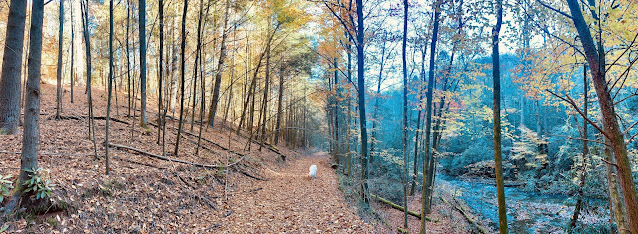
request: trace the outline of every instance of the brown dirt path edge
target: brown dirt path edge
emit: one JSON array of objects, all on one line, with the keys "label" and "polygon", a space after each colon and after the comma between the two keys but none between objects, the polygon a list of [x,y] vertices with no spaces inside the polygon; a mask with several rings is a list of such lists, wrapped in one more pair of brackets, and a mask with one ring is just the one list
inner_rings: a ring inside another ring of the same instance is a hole
[{"label": "brown dirt path edge", "polygon": [[[287,163],[278,170],[265,169],[264,172],[270,181],[253,182],[248,185],[235,185],[235,189],[244,190],[245,192],[235,191],[233,197],[229,198],[226,209],[234,211],[228,218],[227,222],[219,231],[242,233],[375,233],[372,225],[364,222],[356,212],[354,207],[350,206],[338,188],[337,177],[334,170],[330,168],[328,156],[324,153],[316,153],[312,155],[298,157]],[[308,175],[309,167],[314,164],[318,166],[317,178],[312,181]]]}]

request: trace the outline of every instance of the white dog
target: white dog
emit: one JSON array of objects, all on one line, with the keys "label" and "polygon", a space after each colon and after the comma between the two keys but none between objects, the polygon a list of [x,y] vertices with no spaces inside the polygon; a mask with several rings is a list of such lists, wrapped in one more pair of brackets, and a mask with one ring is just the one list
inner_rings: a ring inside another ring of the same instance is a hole
[{"label": "white dog", "polygon": [[313,178],[311,179],[315,179],[317,172],[317,166],[315,165],[311,165],[309,169],[309,176]]}]

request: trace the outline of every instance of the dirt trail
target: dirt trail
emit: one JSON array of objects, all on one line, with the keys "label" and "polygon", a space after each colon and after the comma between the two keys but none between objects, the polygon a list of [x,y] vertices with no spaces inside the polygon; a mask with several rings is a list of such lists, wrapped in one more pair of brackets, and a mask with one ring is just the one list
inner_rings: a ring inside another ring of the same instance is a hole
[{"label": "dirt trail", "polygon": [[[338,188],[338,182],[334,170],[330,168],[328,157],[325,153],[317,153],[309,156],[302,156],[293,160],[277,170],[265,169],[265,175],[270,181],[261,181],[250,184],[251,188],[235,188],[246,191],[237,193],[230,199],[228,208],[236,212],[228,217],[228,221],[234,222],[234,227],[225,226],[238,232],[304,232],[369,233],[374,232],[373,227],[362,220],[353,207],[349,205]],[[317,179],[311,180],[308,174],[309,167],[314,164],[318,166]]]}]

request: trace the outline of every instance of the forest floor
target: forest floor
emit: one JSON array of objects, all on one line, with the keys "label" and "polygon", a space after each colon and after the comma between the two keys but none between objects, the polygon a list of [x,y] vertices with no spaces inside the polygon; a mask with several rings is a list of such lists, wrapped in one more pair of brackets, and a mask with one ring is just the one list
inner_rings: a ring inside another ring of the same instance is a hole
[{"label": "forest floor", "polygon": [[[252,143],[248,150],[248,139],[238,135],[221,123],[214,128],[203,127],[201,151],[196,155],[199,127],[198,123],[191,127],[190,118],[184,124],[184,130],[195,134],[182,134],[178,156],[166,156],[172,159],[217,166],[206,168],[149,157],[143,153],[123,148],[109,147],[111,175],[105,175],[105,136],[106,92],[93,89],[97,154],[96,158],[92,141],[88,137],[88,109],[83,87],[75,87],[75,103],[70,103],[68,87],[65,87],[62,120],[55,120],[55,85],[43,84],[40,123],[40,146],[38,159],[41,167],[49,170],[48,177],[54,185],[52,198],[69,204],[67,210],[9,219],[0,228],[10,232],[49,232],[95,233],[128,232],[145,233],[149,232],[260,233],[285,232],[372,233],[393,233],[402,223],[402,213],[378,202],[372,202],[372,206],[389,225],[382,224],[378,219],[362,218],[356,207],[348,202],[340,190],[337,177],[326,154],[292,150],[285,147],[265,147],[260,152],[258,144]],[[162,156],[162,146],[157,143],[157,109],[149,105],[147,117],[150,124],[147,129],[139,128],[139,118],[127,117],[126,97],[120,93],[118,97],[119,108],[113,103],[109,142]],[[449,206],[436,200],[431,216],[439,222],[428,222],[428,232],[433,233],[464,233],[470,230],[460,214]],[[0,137],[0,175],[11,175],[16,179],[19,169],[22,135],[21,130],[18,134]],[[167,118],[165,152],[172,152],[175,146],[178,121]],[[318,165],[318,177],[312,181],[308,175],[308,167],[313,164]],[[420,211],[418,195],[410,198],[410,210]],[[410,232],[418,232],[419,222],[418,218],[410,217]]]}]

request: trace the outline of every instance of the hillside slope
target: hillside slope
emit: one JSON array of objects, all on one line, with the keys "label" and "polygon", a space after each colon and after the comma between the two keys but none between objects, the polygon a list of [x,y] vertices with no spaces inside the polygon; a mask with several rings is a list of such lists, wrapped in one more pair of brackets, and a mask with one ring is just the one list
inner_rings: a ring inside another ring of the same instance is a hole
[{"label": "hillside slope", "polygon": [[[92,143],[88,137],[86,96],[82,93],[83,88],[76,88],[75,103],[69,103],[69,93],[65,92],[62,120],[55,120],[55,86],[44,84],[40,128],[41,137],[39,162],[41,167],[50,170],[49,176],[54,186],[54,197],[70,203],[69,210],[7,221],[9,231],[26,230],[36,232],[64,231],[97,233],[106,232],[279,232],[285,231],[373,232],[372,226],[362,221],[353,207],[349,206],[339,191],[333,170],[329,169],[327,156],[307,156],[280,146],[276,150],[287,157],[287,161],[281,161],[279,153],[265,148],[260,151],[254,142],[250,151],[246,150],[247,139],[239,137],[224,127],[204,128],[202,144],[199,155],[195,154],[197,137],[183,133],[178,156],[168,158],[195,163],[220,166],[216,168],[204,168],[177,162],[160,160],[134,150],[110,147],[111,175],[105,176],[105,130],[106,96],[104,92],[95,89],[94,96],[97,153],[99,158],[95,157]],[[157,144],[157,128],[151,126],[146,130],[139,127],[136,119],[126,116],[125,97],[121,95],[117,98],[121,108],[112,111],[115,120],[111,122],[110,143],[130,147],[156,155],[162,155],[162,147]],[[0,175],[12,175],[16,179],[18,172],[22,133],[9,136],[0,136]],[[165,150],[172,153],[176,137],[177,121],[168,119]],[[319,165],[319,178],[313,182],[307,179],[307,171],[310,164]],[[149,121],[154,124],[157,117],[151,104],[149,108]],[[184,125],[186,131],[191,132],[190,123]],[[192,131],[196,135],[199,129],[196,123]]]}]

